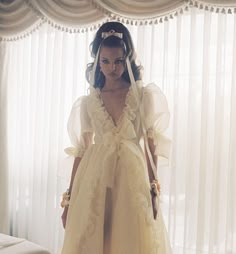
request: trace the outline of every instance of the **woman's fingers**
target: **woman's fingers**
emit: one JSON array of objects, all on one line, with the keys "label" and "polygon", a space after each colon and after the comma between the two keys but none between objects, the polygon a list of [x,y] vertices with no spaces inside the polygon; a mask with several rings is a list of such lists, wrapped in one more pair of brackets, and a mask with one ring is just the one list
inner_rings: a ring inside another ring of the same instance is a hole
[{"label": "woman's fingers", "polygon": [[154,219],[156,219],[158,211],[157,208],[157,202],[156,197],[153,196],[152,199],[153,213]]},{"label": "woman's fingers", "polygon": [[66,207],[63,212],[61,217],[63,226],[65,228],[66,227],[66,223],[67,215],[68,208]]}]

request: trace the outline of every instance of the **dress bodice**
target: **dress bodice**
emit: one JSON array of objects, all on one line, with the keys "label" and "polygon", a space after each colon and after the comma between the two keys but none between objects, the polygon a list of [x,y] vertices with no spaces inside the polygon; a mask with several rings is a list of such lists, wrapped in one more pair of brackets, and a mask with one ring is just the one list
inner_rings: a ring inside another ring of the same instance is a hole
[{"label": "dress bodice", "polygon": [[81,97],[74,103],[68,123],[68,132],[74,148],[65,149],[67,153],[76,156],[82,156],[86,149],[88,144],[85,141],[85,136],[89,133],[94,135],[94,144],[100,143],[111,144],[118,144],[127,141],[138,144],[142,135],[143,137],[142,125],[144,125],[148,136],[154,139],[154,142],[158,151],[158,155],[168,157],[170,142],[163,134],[169,123],[169,111],[165,95],[161,91],[159,87],[153,84],[146,85],[145,87],[141,81],[136,83],[136,88],[132,85],[130,86],[126,96],[124,108],[118,122],[115,124],[106,109],[101,98],[101,93],[99,88],[90,87],[90,95]]},{"label": "dress bodice", "polygon": [[138,112],[139,110],[139,98],[134,97],[134,94],[132,90],[132,86],[130,86],[125,99],[125,104],[120,117],[116,125],[107,111],[101,98],[101,92],[97,87],[96,89],[92,88],[90,94],[87,98],[87,106],[88,114],[91,120],[91,124],[93,128],[94,132],[94,143],[100,143],[117,142],[124,139],[136,142],[140,139],[140,116]]}]

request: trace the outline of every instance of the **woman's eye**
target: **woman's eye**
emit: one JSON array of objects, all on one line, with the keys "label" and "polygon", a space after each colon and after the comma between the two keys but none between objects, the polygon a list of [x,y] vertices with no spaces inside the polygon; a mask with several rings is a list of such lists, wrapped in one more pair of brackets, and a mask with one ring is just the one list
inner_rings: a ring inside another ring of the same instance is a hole
[{"label": "woman's eye", "polygon": [[123,59],[118,59],[120,60],[116,60],[115,63],[116,64],[123,64]]},{"label": "woman's eye", "polygon": [[108,60],[103,59],[101,62],[105,64],[108,64],[109,63]]}]

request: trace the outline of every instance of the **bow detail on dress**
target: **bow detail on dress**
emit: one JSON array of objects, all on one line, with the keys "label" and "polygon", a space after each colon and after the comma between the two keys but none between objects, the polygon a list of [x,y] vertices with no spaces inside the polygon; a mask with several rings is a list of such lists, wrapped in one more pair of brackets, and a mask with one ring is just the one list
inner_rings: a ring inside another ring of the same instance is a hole
[{"label": "bow detail on dress", "polygon": [[131,122],[130,121],[126,121],[121,127],[119,130],[116,128],[115,128],[111,131],[105,133],[102,138],[102,143],[109,146],[113,150],[119,148],[120,145],[129,142],[135,142],[137,137],[135,131]]}]

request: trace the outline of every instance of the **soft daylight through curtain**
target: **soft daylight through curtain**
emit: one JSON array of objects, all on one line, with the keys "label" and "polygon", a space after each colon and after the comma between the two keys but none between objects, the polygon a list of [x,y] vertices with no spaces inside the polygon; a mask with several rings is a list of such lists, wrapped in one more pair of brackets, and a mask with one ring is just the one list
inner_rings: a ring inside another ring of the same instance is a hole
[{"label": "soft daylight through curtain", "polygon": [[[218,14],[193,8],[188,12],[158,25],[136,26],[128,25],[134,39],[138,55],[145,69],[144,81],[157,83],[167,96],[171,113],[171,123],[167,134],[172,140],[172,148],[171,159],[168,164],[160,162],[159,173],[162,185],[162,202],[163,212],[173,248],[173,253],[178,254],[182,253],[193,254],[207,253],[232,254],[236,252],[236,220],[235,216],[236,206],[236,117],[235,113],[236,103],[236,19],[236,15]],[[6,94],[7,136],[9,180],[10,211],[9,216],[10,233],[16,236],[24,237],[50,249],[53,253],[57,253],[62,243],[63,231],[60,219],[60,196],[67,186],[71,163],[62,150],[69,145],[66,127],[67,120],[73,102],[77,97],[87,93],[87,85],[85,81],[85,65],[91,60],[88,49],[93,37],[93,32],[72,34],[56,30],[45,23],[38,30],[22,40],[7,42],[6,47],[7,59],[2,77],[2,84],[6,84],[7,89],[0,89]]]}]

